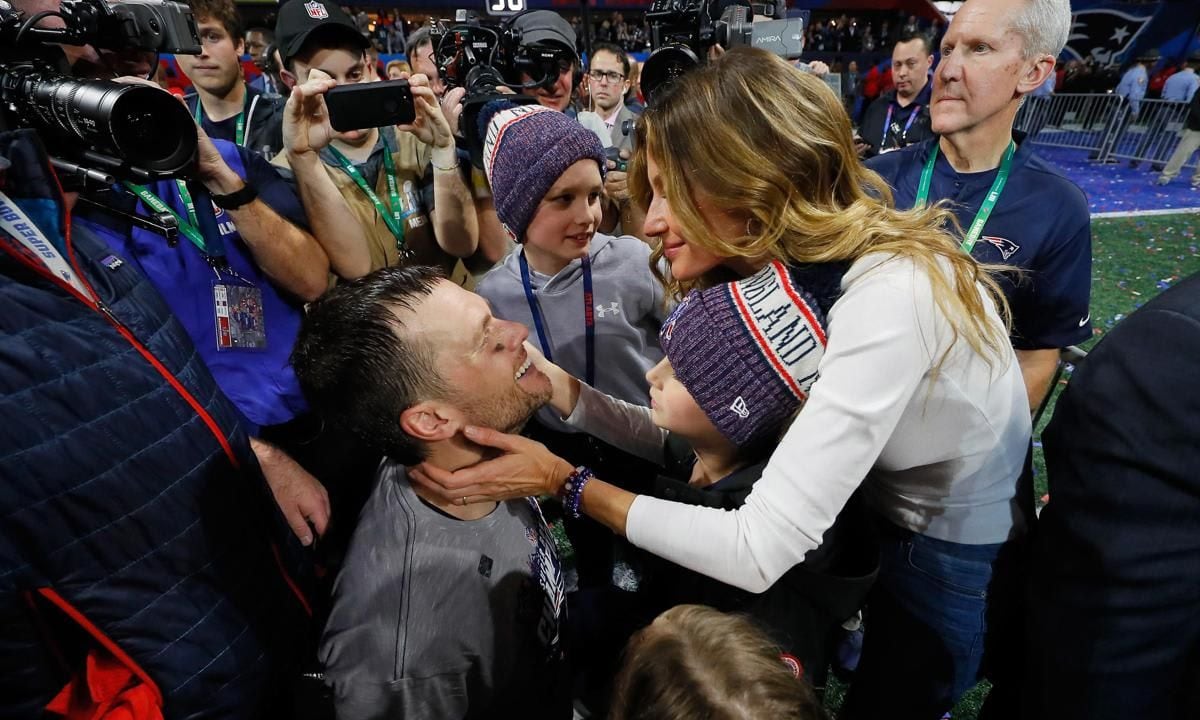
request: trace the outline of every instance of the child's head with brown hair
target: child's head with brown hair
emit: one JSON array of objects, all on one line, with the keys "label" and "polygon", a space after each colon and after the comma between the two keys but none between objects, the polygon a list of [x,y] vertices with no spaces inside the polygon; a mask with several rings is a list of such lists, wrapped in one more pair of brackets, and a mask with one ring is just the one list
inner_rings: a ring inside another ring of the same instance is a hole
[{"label": "child's head with brown hair", "polygon": [[760,630],[743,616],[726,614],[701,605],[681,605],[668,610],[629,640],[623,667],[617,678],[610,720],[690,720],[703,717],[712,720],[750,720],[764,718],[796,720],[823,720],[826,716],[812,688],[781,660],[780,649]]}]

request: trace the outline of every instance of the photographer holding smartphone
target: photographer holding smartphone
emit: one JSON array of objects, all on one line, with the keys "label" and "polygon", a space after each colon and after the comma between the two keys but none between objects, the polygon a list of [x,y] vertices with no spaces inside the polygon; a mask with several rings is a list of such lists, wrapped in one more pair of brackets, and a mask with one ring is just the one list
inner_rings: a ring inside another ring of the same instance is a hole
[{"label": "photographer holding smartphone", "polygon": [[383,267],[412,264],[439,266],[456,284],[470,285],[470,277],[458,259],[472,255],[478,245],[478,225],[472,196],[464,180],[450,127],[426,76],[416,75],[409,79],[415,117],[411,125],[375,127],[339,132],[333,128],[324,95],[335,86],[377,81],[366,62],[366,41],[350,18],[336,4],[290,2],[281,8],[276,33],[284,66],[280,76],[290,89],[284,120],[284,150],[272,162],[292,177],[314,228],[329,228],[322,236],[334,275],[351,280]]}]

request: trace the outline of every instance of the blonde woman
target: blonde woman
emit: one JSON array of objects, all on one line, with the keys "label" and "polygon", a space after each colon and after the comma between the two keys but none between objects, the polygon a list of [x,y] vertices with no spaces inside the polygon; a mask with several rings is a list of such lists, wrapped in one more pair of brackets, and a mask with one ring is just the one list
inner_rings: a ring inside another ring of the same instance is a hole
[{"label": "blonde woman", "polygon": [[[936,718],[979,678],[989,622],[1009,606],[1008,595],[1019,582],[1019,565],[1008,565],[1031,518],[1019,489],[1032,433],[1023,381],[1007,336],[1004,301],[986,271],[961,251],[946,229],[953,217],[942,208],[898,212],[882,179],[859,164],[847,115],[827,85],[761,50],[739,49],[684,77],[642,117],[632,180],[634,195],[647,207],[646,229],[672,270],[667,286],[677,292],[750,275],[774,258],[795,268],[822,265],[844,268],[838,295],[829,310],[826,350],[805,405],[781,440],[745,505],[734,512],[699,508],[628,493],[520,438],[471,429],[468,438],[504,451],[495,461],[453,475],[426,468],[416,478],[461,503],[528,495],[561,494],[568,509],[579,509],[648,551],[727,583],[760,593],[817,547],[855,490],[861,490],[877,521],[881,554],[880,577],[869,601],[870,630],[845,717]],[[764,334],[790,331],[773,325],[770,308],[745,307]],[[755,411],[731,397],[730,412],[739,415]]]}]

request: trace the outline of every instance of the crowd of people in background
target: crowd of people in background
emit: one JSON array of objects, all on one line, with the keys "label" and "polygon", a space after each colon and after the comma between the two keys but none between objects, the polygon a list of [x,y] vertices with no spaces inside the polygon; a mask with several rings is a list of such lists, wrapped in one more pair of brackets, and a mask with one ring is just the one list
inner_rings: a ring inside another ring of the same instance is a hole
[{"label": "crowd of people in background", "polygon": [[[1059,463],[1093,461],[1047,510],[1049,534],[1035,532],[1031,418],[1049,394],[1062,349],[1091,337],[1092,234],[1086,196],[1014,128],[1021,106],[1098,74],[1086,64],[1056,66],[1072,24],[1067,0],[966,0],[948,27],[910,15],[813,13],[803,62],[744,47],[719,50],[649,104],[638,82],[645,17],[618,11],[582,24],[545,9],[519,15],[513,26],[550,58],[475,110],[482,153],[464,147],[464,90],[439,73],[426,21],[314,0],[293,0],[248,28],[231,0],[190,0],[203,48],[156,73],[196,122],[196,176],[114,184],[102,205],[63,191],[36,135],[1,133],[0,289],[13,311],[3,316],[1,407],[13,417],[0,458],[6,479],[0,602],[0,715],[94,717],[97,708],[128,707],[131,717],[402,717],[825,718],[820,699],[831,668],[851,679],[841,719],[939,718],[983,678],[993,682],[988,711],[1003,718],[1191,717],[1197,630],[1194,572],[1172,572],[1180,610],[1165,630],[1151,617],[1142,564],[1086,563],[1127,520],[1116,513],[1097,526],[1079,485],[1138,464],[1103,458],[1121,443],[1077,435]],[[1176,439],[1170,467],[1096,492],[1120,506],[1130,485],[1180,487],[1195,471],[1194,414],[1161,410],[1159,389],[1118,409],[1063,399],[1077,423],[1134,412],[1147,442]],[[335,86],[407,79],[415,117],[405,125],[335,129],[325,97]],[[1164,100],[1197,103],[1195,61],[1163,73],[1147,53],[1119,81],[1123,128],[1160,76]],[[1185,498],[1159,507],[1152,540],[1190,559],[1198,504]],[[1182,407],[1194,389],[1170,363],[1153,376]],[[1198,344],[1195,320],[1179,320],[1170,342]],[[1120,624],[1134,618],[1156,633],[1147,644]],[[132,215],[171,220],[169,240]],[[1187,126],[1180,147],[1200,146],[1200,127]],[[1097,372],[1095,398],[1118,395]]]}]

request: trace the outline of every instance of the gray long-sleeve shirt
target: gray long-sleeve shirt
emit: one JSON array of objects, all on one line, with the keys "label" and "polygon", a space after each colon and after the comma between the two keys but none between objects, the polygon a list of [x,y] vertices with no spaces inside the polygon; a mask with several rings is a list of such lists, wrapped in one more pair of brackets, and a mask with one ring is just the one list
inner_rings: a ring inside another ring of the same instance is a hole
[{"label": "gray long-sleeve shirt", "polygon": [[556,718],[556,697],[561,694],[559,624],[563,603],[563,584],[553,540],[533,500],[501,502],[491,514],[476,521],[457,520],[427,505],[416,496],[401,465],[386,460],[381,466],[376,485],[361,514],[344,565],[335,585],[333,606],[321,643],[320,654],[339,720],[365,720],[369,718],[428,718],[447,719],[508,717]]}]

